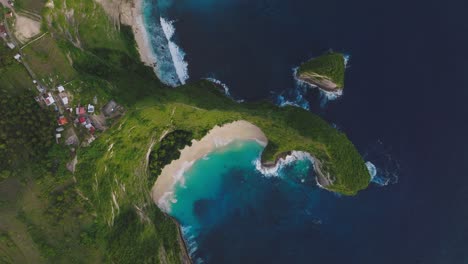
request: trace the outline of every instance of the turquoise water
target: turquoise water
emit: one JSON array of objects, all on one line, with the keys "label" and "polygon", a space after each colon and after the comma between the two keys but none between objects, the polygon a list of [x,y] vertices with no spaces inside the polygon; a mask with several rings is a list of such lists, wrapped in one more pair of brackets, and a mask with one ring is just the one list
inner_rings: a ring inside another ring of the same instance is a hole
[{"label": "turquoise water", "polygon": [[[309,221],[313,226],[321,221],[311,214],[310,209],[317,205],[318,198],[313,198],[318,189],[315,185],[312,164],[309,160],[297,160],[283,166],[273,175],[266,176],[256,169],[256,164],[264,147],[254,141],[236,141],[226,146],[220,148],[194,163],[192,167],[183,175],[185,180],[175,186],[173,203],[169,213],[180,221],[192,258],[197,262],[206,261],[217,264],[220,260],[216,252],[206,250],[213,239],[217,239],[219,246],[230,240],[237,247],[250,244],[248,242],[240,243],[251,235],[267,238],[279,233],[283,235],[290,229],[292,221],[287,219],[298,214],[286,214],[289,208],[300,206],[305,207],[299,212],[309,211],[301,221]],[[252,253],[247,247],[240,251],[246,253]],[[230,256],[229,261],[236,261],[236,257]],[[258,223],[264,223],[263,228],[258,228]],[[305,194],[305,196],[296,196],[297,192]],[[273,228],[279,229],[274,232]],[[261,235],[256,232],[265,233]]]}]

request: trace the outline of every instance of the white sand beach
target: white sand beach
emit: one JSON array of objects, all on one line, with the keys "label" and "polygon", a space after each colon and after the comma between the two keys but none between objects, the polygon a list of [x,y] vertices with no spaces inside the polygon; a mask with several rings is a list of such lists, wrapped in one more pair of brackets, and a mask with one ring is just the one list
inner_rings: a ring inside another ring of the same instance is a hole
[{"label": "white sand beach", "polygon": [[144,6],[143,0],[122,1],[120,0],[95,0],[101,4],[105,11],[114,21],[117,26],[120,23],[131,26],[140,56],[141,61],[148,66],[155,67],[156,59],[151,49],[151,46],[148,34],[144,26],[143,10]]},{"label": "white sand beach", "polygon": [[143,0],[134,0],[134,5],[132,8],[132,19],[131,26],[134,34],[141,60],[144,64],[148,66],[155,67],[156,62],[156,58],[151,49],[150,40],[144,25],[143,10]]},{"label": "white sand beach", "polygon": [[167,196],[171,196],[173,193],[173,189],[176,183],[182,180],[183,175],[186,170],[190,168],[195,161],[202,158],[217,148],[224,146],[235,140],[255,140],[266,147],[268,141],[264,133],[256,126],[246,121],[240,120],[221,126],[216,126],[208,132],[208,134],[199,141],[193,140],[192,142],[192,146],[186,147],[181,151],[180,159],[172,161],[169,165],[165,166],[153,187],[152,192],[152,197],[155,203],[162,209],[167,211],[170,205]]}]

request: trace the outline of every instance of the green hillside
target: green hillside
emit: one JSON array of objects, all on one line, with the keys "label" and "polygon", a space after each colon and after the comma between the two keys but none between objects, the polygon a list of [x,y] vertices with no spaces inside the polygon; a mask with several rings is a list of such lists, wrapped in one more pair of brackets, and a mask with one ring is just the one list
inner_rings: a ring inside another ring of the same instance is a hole
[{"label": "green hillside", "polygon": [[302,77],[308,77],[315,78],[319,80],[328,79],[335,83],[339,89],[343,89],[344,85],[345,70],[345,66],[344,55],[340,53],[331,52],[326,54],[310,60],[301,65],[298,70],[298,75]]}]

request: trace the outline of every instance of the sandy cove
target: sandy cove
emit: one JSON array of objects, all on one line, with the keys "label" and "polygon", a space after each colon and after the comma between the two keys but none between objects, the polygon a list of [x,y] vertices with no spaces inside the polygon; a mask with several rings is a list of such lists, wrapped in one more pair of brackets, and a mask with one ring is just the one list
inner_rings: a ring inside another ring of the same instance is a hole
[{"label": "sandy cove", "polygon": [[182,180],[184,172],[190,168],[195,161],[202,158],[214,150],[226,145],[235,140],[255,140],[264,146],[266,146],[268,141],[264,133],[256,126],[246,121],[240,120],[221,126],[216,126],[208,132],[208,134],[199,141],[193,140],[192,142],[192,146],[187,146],[181,150],[181,154],[179,159],[173,161],[164,167],[161,173],[153,187],[152,192],[152,197],[154,201],[159,207],[167,212],[170,205],[169,196],[173,194],[173,189],[176,183]]}]

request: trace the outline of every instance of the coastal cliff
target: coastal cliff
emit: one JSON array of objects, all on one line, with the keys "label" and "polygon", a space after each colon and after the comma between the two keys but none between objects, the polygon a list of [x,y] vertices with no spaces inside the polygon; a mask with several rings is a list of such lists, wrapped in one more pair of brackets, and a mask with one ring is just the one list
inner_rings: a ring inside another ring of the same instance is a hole
[{"label": "coastal cliff", "polygon": [[331,52],[308,61],[302,64],[298,69],[296,74],[296,78],[312,86],[315,86],[327,92],[336,93],[340,93],[344,87],[345,61],[345,57],[344,54]]}]

